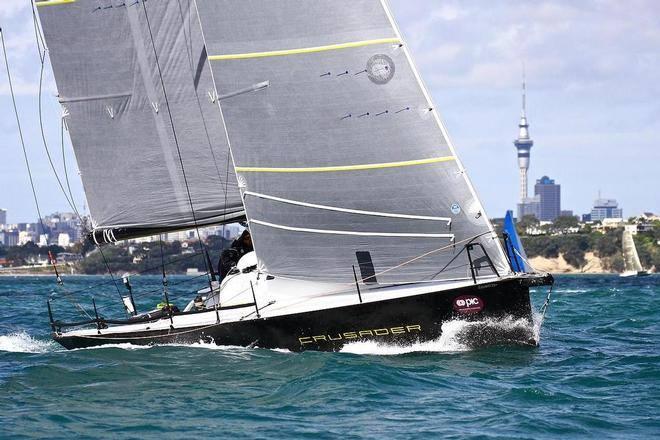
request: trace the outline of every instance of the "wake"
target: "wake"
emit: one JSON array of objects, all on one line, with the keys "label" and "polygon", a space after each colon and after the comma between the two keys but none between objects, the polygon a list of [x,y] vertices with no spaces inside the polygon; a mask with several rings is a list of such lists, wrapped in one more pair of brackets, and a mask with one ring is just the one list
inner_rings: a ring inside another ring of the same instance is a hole
[{"label": "wake", "polygon": [[16,332],[6,335],[0,335],[0,351],[23,353],[43,353],[56,351],[58,346],[54,341],[45,341],[34,338],[25,332]]}]

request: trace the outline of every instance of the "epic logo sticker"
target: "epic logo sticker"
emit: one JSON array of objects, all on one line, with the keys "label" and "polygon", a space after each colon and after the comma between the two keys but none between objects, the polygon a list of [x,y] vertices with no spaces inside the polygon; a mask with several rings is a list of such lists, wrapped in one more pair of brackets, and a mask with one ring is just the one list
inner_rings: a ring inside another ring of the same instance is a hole
[{"label": "epic logo sticker", "polygon": [[484,307],[484,301],[479,297],[472,295],[464,295],[458,297],[454,299],[453,306],[454,310],[459,313],[464,314],[472,314],[480,312]]}]

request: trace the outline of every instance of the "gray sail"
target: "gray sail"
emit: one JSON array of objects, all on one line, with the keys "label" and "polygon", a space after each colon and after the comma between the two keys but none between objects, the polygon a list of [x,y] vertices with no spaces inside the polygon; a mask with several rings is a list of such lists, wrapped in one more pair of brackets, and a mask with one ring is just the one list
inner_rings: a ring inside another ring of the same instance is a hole
[{"label": "gray sail", "polygon": [[[262,271],[278,276],[329,281],[352,281],[354,265],[359,276],[370,282],[387,283],[470,277],[470,257],[477,276],[494,274],[490,262],[501,276],[509,271],[505,255],[451,145],[385,5],[377,0],[344,0],[303,2],[294,0],[196,0],[217,94],[227,97],[220,104],[259,263]],[[468,254],[465,244],[476,244]]]},{"label": "gray sail", "polygon": [[[191,227],[195,223],[204,225],[227,222],[243,216],[243,210],[216,101],[215,91],[193,0],[155,1],[147,3],[148,16],[141,1],[95,0],[52,0],[36,2],[42,24],[58,89],[97,234],[104,241]],[[194,217],[186,187],[186,179],[194,211]]]}]

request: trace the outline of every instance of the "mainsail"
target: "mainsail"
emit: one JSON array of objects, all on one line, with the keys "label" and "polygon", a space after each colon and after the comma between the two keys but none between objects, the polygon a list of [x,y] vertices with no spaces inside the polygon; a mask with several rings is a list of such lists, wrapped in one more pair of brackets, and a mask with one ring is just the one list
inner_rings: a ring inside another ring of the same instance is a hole
[{"label": "mainsail", "polygon": [[[491,264],[500,275],[510,271],[505,256],[488,219],[447,136],[386,5],[378,0],[344,0],[304,2],[296,0],[195,0],[217,93],[228,98],[219,103],[261,270],[277,276],[328,281],[352,281],[352,266],[359,268],[363,279],[374,282],[405,282],[469,277],[471,259],[477,275],[493,275]],[[475,244],[467,253],[465,244]],[[199,48],[194,57],[205,55]]]},{"label": "mainsail", "polygon": [[202,225],[234,221],[244,215],[223,125],[220,121],[215,92],[197,16],[191,0],[149,1],[147,18],[142,1],[88,0],[40,0],[37,4],[66,121],[71,137],[98,240],[109,241]]},{"label": "mainsail", "polygon": [[643,270],[634,241],[631,231],[625,229],[622,236],[623,252],[624,268],[625,272],[642,272]]}]

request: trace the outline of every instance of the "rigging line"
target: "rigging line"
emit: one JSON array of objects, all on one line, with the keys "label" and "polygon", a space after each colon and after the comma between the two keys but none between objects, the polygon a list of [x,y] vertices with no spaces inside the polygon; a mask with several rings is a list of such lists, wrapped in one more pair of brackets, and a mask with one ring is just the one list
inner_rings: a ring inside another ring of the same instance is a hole
[{"label": "rigging line", "polygon": [[[224,199],[223,203],[224,211],[222,221],[222,231],[221,233],[224,240],[226,230],[227,208],[229,185],[230,164],[231,158],[229,148],[227,150],[225,161],[225,179],[223,183],[211,142],[210,137],[205,119],[203,115],[200,99],[194,81],[195,77],[194,62],[192,55],[192,20],[189,20],[188,24],[188,28],[190,32],[190,38],[188,43],[186,46],[192,75],[193,75],[193,87],[200,112],[209,147],[213,160],[224,194]],[[183,27],[184,40],[186,36],[183,10],[180,1],[181,0],[177,0],[180,15],[184,29]],[[206,46],[204,42],[203,47],[206,52]],[[190,12],[187,16],[191,17]]]},{"label": "rigging line", "polygon": [[536,271],[536,270],[532,265],[529,260],[522,255],[521,254],[515,247],[513,247],[513,251],[522,259],[523,259],[526,264],[533,270]]},{"label": "rigging line", "polygon": [[[65,147],[64,137],[65,123],[64,116],[61,119],[61,143],[62,159],[64,172],[65,180],[69,195],[71,201],[76,212],[78,212],[74,197],[71,190],[70,181],[68,175],[66,160]],[[81,220],[81,222],[81,228],[83,225]],[[80,215],[79,218],[80,221]]]},{"label": "rigging line", "polygon": [[[442,247],[440,248],[429,251],[404,262],[398,265],[384,270],[372,276],[376,278],[384,274],[397,269],[433,254],[446,250],[455,246],[456,245],[469,242],[484,235],[488,234],[492,231],[487,231],[476,235]],[[346,287],[308,296],[298,302],[287,304],[285,307],[289,308],[308,301],[309,299],[318,298],[335,294],[346,293],[348,288],[355,286],[355,281],[348,283],[338,283]]]},{"label": "rigging line", "polygon": [[40,58],[42,57],[42,51],[45,52],[46,48],[45,42],[39,26],[38,25],[34,3],[32,0],[27,0],[30,1],[33,20],[33,22],[38,53]]},{"label": "rigging line", "polygon": [[[41,38],[42,47],[39,55],[41,64],[39,85],[38,102],[38,108],[40,129],[44,148],[46,152],[49,163],[61,190],[67,202],[78,218],[83,228],[86,229],[85,222],[77,208],[71,190],[66,167],[66,163],[64,163],[64,169],[68,188],[71,199],[68,197],[63,184],[58,174],[47,145],[43,122],[42,102],[43,80],[47,50],[41,32],[36,32],[37,47]],[[101,248],[98,244],[97,247],[103,259],[105,266],[120,297],[120,300],[123,305],[123,300],[114,276],[107,260]],[[35,31],[40,30],[33,7],[33,16]],[[62,131],[62,149],[64,158],[64,153],[63,130]],[[64,123],[64,118],[62,118],[62,126]]]},{"label": "rigging line", "polygon": [[[142,3],[146,22],[149,33],[156,64],[163,93],[173,134],[174,141],[178,156],[189,202],[198,240],[201,248],[203,252],[208,252],[202,240],[191,194],[180,149],[172,114],[161,68],[150,23],[146,5],[146,1]],[[209,274],[208,279],[209,286],[212,290],[211,278]],[[207,272],[210,273],[211,269],[207,267]],[[207,264],[205,258],[205,265],[209,265]]]},{"label": "rigging line", "polygon": [[69,198],[56,168],[47,144],[43,120],[42,100],[43,84],[43,80],[45,65],[45,59],[46,53],[44,50],[41,60],[41,64],[39,84],[38,103],[38,111],[40,130],[43,145],[51,168],[59,186],[68,204],[78,217],[80,217],[80,215],[72,202]]},{"label": "rigging line", "polygon": [[162,279],[164,288],[167,284],[166,270],[165,269],[164,254],[163,243],[162,234],[159,234],[160,251],[160,255],[162,272]]},{"label": "rigging line", "polygon": [[[26,166],[37,213],[39,218],[42,234],[46,234],[46,229],[43,220],[43,218],[39,204],[33,177],[25,144],[25,142],[15,97],[6,48],[4,37],[4,33],[0,27],[0,38],[2,45],[4,60],[7,73],[10,92],[18,129],[20,141]],[[81,305],[76,303],[72,303],[77,309],[89,317],[89,315]],[[59,277],[56,272],[56,277],[59,281]]]},{"label": "rigging line", "polygon": [[[43,54],[40,58],[41,65],[40,74],[38,100],[38,109],[40,130],[44,148],[52,171],[63,194],[68,204],[74,212],[83,227],[85,223],[73,200],[73,196],[70,200],[67,194],[65,188],[55,166],[47,144],[43,122],[42,100],[43,84],[43,80],[46,56],[46,51],[44,48]],[[123,300],[118,286],[117,285],[114,275],[104,254],[99,245],[96,245],[103,259],[106,268],[120,297],[121,302],[123,305]],[[67,174],[65,165],[65,174]],[[68,183],[68,176],[67,178],[67,185]]]},{"label": "rigging line", "polygon": [[[56,172],[46,146],[43,125],[41,107],[42,81],[47,48],[44,39],[37,17],[34,2],[30,0],[31,8],[34,29],[35,33],[35,39],[41,65],[39,88],[39,114],[42,137],[44,140],[44,145],[46,148],[51,165],[66,199],[67,196]],[[80,219],[80,216],[76,208],[69,182],[67,175],[67,185],[69,189],[69,194],[71,198],[70,204],[74,209],[74,211]],[[66,165],[64,153],[63,132],[62,134],[62,149],[65,172],[66,175]],[[64,121],[62,118],[62,124]]]},{"label": "rigging line", "polygon": [[[68,291],[64,293],[58,293],[58,296],[52,299],[56,299],[62,297],[76,295],[85,293],[91,290],[100,286],[104,286],[113,282],[111,281],[107,281],[76,290],[72,291]],[[199,253],[196,253],[189,256],[171,260],[165,265],[170,265],[197,257],[203,255]],[[156,269],[160,269],[162,266],[152,266],[154,267],[149,267],[131,275],[134,278],[143,275]],[[186,281],[181,281],[183,282],[171,283],[169,285],[176,285],[182,283]],[[205,274],[201,276],[207,276]]]},{"label": "rigging line", "polygon": [[[108,261],[100,245],[97,245],[97,247],[103,260],[104,264],[107,269],[110,276],[113,284],[118,294],[120,299],[120,303],[123,305],[124,304],[122,295]],[[124,306],[124,311],[128,317],[128,313]]]},{"label": "rigging line", "polygon": [[45,228],[37,196],[33,178],[26,149],[25,143],[14,93],[6,49],[4,38],[4,33],[0,27],[0,37],[2,44],[4,58],[10,92],[12,99],[19,135],[30,183],[35,204],[42,230],[42,233],[45,234]]},{"label": "rigging line", "polygon": [[[228,184],[227,179],[223,182],[213,149],[207,125],[203,113],[200,98],[194,83],[195,75],[192,53],[192,31],[191,26],[189,26],[190,36],[190,40],[186,35],[185,24],[185,20],[180,0],[176,0],[179,8],[179,14],[181,18],[182,26],[186,49],[191,70],[193,82],[193,88],[198,108],[200,112],[202,124],[203,124],[208,144],[220,184],[225,194],[225,207],[226,205],[226,197],[228,189]],[[224,214],[223,221],[226,217],[226,214]],[[190,43],[190,49],[187,47]]]},{"label": "rigging line", "polygon": [[547,310],[549,306],[551,297],[553,290],[554,284],[552,284],[549,289],[548,294],[544,303],[541,309],[541,318],[540,320],[542,324],[544,320]]}]

